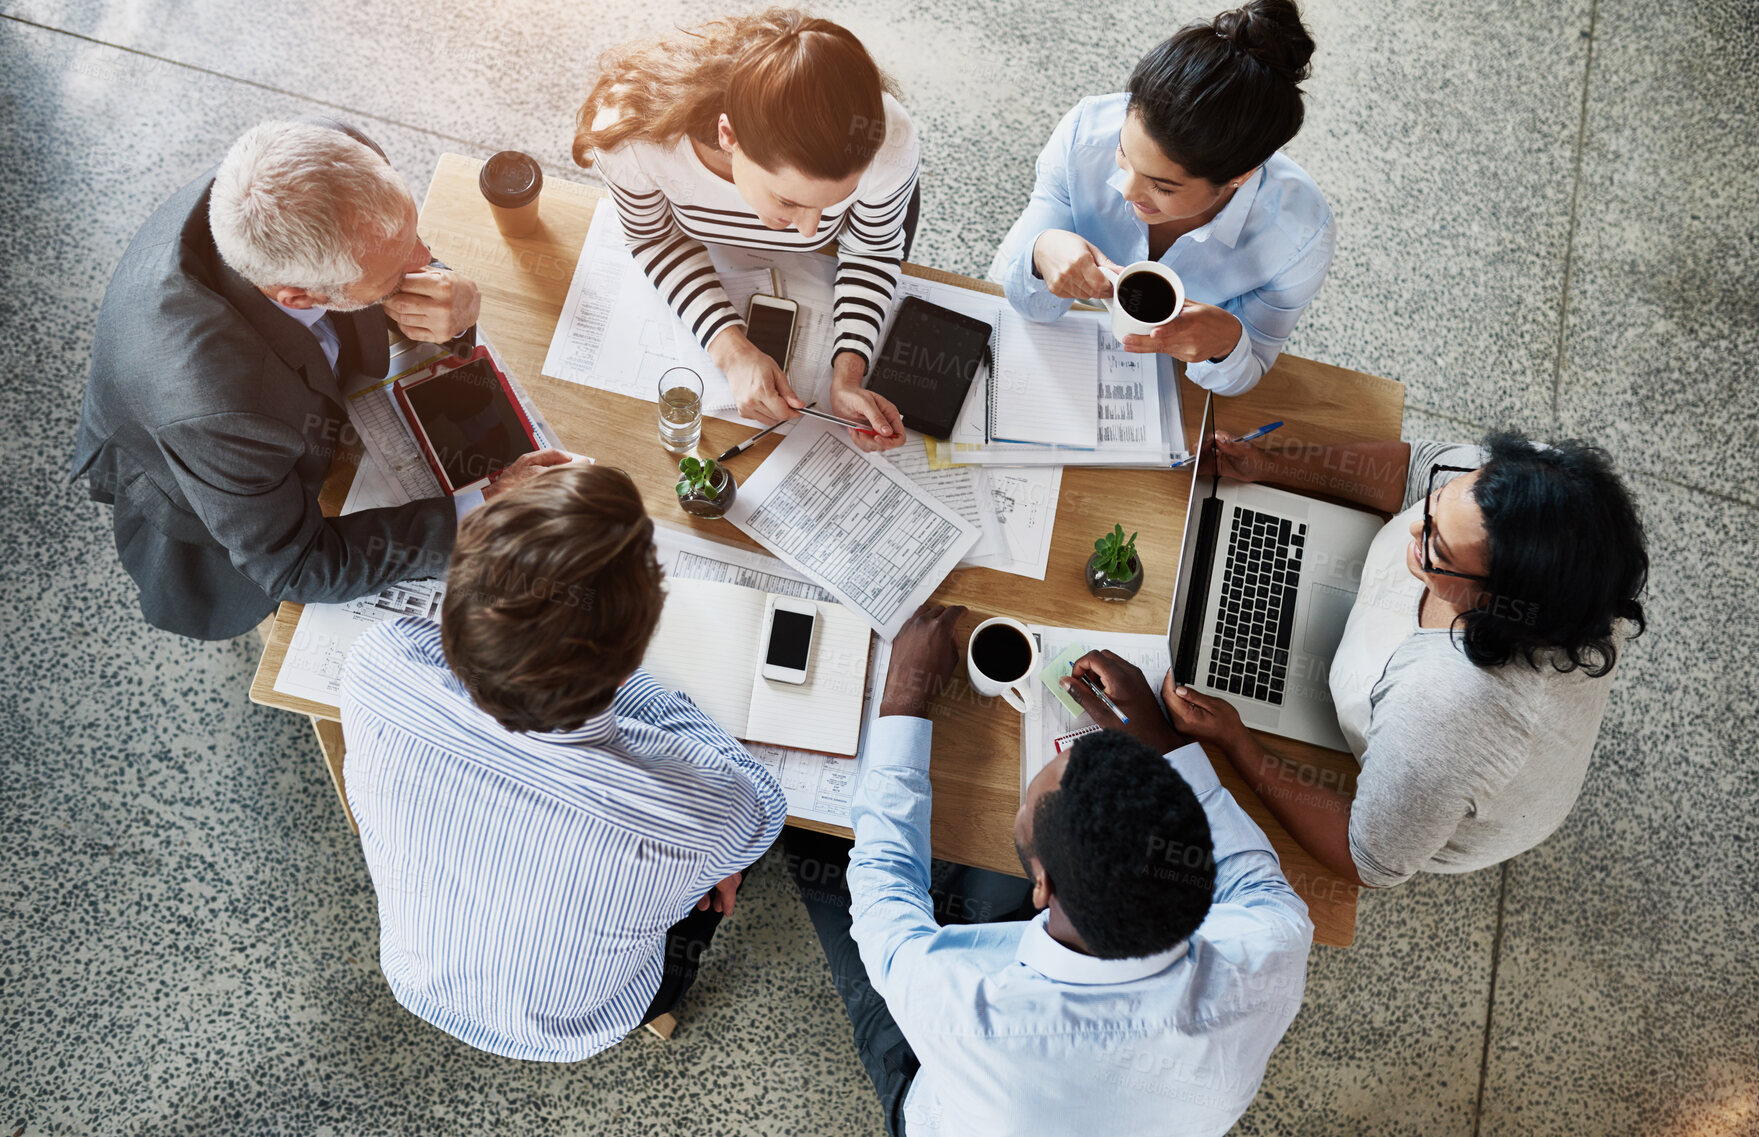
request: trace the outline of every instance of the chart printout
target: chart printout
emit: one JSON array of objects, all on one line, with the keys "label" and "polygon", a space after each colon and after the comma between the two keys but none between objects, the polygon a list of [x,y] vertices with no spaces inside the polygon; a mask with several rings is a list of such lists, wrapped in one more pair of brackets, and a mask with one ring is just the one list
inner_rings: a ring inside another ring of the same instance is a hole
[{"label": "chart printout", "polygon": [[727,517],[777,555],[825,586],[843,603],[864,615],[883,638],[891,638],[979,538],[977,529],[883,460],[858,451],[841,436],[842,429],[816,422],[800,424],[746,482]]}]

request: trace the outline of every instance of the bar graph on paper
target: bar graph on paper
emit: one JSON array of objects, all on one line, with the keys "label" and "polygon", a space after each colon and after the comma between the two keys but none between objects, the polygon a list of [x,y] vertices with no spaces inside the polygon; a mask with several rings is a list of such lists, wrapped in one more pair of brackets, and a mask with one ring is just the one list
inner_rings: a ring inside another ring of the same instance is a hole
[{"label": "bar graph on paper", "polygon": [[371,387],[350,397],[348,410],[351,423],[373,458],[410,501],[439,496],[441,492],[438,482],[398,411],[390,383]]}]

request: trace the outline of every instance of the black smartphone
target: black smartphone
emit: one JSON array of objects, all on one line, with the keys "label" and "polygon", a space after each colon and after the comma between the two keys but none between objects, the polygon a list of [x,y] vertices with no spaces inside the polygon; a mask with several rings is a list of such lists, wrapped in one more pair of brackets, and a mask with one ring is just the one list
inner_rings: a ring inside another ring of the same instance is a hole
[{"label": "black smartphone", "polygon": [[752,343],[771,357],[785,371],[789,365],[798,312],[797,302],[765,294],[753,294],[748,306],[746,335]]}]

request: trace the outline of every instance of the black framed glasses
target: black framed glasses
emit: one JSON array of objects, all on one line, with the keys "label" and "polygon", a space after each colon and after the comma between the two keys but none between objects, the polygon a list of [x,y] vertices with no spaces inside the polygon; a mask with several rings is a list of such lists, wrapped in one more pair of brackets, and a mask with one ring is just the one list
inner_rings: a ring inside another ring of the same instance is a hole
[{"label": "black framed glasses", "polygon": [[1437,475],[1443,472],[1462,473],[1473,473],[1475,468],[1449,466],[1437,463],[1431,466],[1423,507],[1423,525],[1421,547],[1421,565],[1425,573],[1441,575],[1483,583],[1487,582],[1487,577],[1439,568],[1434,565],[1431,549],[1433,538],[1433,522],[1431,507]]}]

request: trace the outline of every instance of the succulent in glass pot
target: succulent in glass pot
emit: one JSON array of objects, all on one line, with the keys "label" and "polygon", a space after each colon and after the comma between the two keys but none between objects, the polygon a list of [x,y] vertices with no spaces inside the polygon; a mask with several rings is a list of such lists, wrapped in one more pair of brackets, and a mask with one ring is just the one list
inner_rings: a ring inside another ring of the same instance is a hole
[{"label": "succulent in glass pot", "polygon": [[1097,598],[1110,601],[1128,601],[1140,591],[1144,580],[1144,570],[1135,548],[1136,533],[1132,533],[1127,540],[1120,525],[1115,524],[1113,530],[1094,542],[1095,551],[1086,564],[1085,574],[1089,591]]},{"label": "succulent in glass pot", "polygon": [[737,482],[732,472],[714,460],[685,457],[679,463],[680,476],[675,487],[681,508],[694,516],[717,520],[724,516],[735,500],[737,491]]}]

